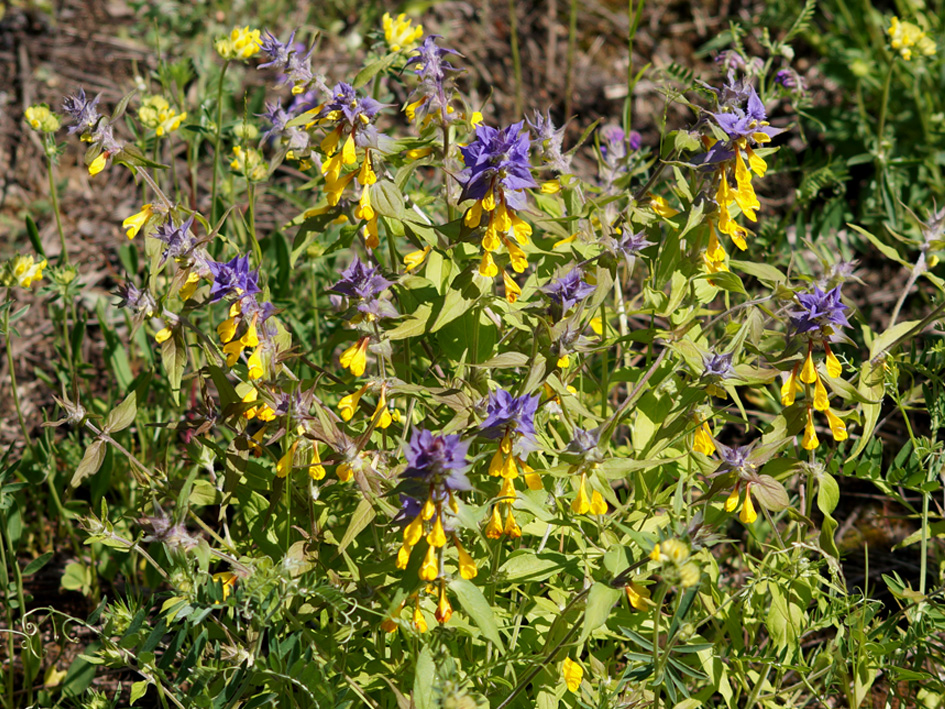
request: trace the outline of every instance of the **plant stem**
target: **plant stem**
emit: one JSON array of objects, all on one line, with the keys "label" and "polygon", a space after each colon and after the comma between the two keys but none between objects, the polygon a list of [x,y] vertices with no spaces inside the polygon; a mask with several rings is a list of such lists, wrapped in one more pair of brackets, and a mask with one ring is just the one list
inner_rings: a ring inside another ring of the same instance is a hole
[{"label": "plant stem", "polygon": [[881,165],[885,165],[886,157],[882,151],[883,139],[887,114],[888,102],[892,76],[895,64],[894,57],[890,62],[886,75],[884,83],[879,115],[878,121],[877,138],[877,155]]},{"label": "plant stem", "polygon": [[216,218],[215,210],[217,191],[219,164],[219,157],[222,134],[222,118],[223,112],[222,97],[225,75],[230,62],[227,60],[222,68],[218,83],[217,92],[217,113],[215,125],[215,131],[211,196],[210,213],[210,222],[215,224]]},{"label": "plant stem", "polygon": [[[9,370],[9,376],[14,406],[17,413],[18,420],[26,445],[32,457],[33,451],[33,444],[23,415],[17,387],[17,382],[15,372],[15,365],[13,357],[11,332],[9,320],[10,312],[10,308],[8,307],[3,309],[3,331],[5,339],[7,361]],[[7,297],[9,301],[9,288]]]},{"label": "plant stem", "polygon": [[54,176],[53,164],[51,159],[47,158],[47,170],[51,200],[58,233],[60,239],[61,249],[59,257],[59,265],[69,265],[70,261],[68,255],[66,242],[61,219],[58,196],[58,192]]}]

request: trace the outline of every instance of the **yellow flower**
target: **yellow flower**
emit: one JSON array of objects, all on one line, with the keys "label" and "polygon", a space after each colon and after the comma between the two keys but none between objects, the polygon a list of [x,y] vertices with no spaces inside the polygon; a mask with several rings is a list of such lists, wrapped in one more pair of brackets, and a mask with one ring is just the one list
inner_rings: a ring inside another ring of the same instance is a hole
[{"label": "yellow flower", "polygon": [[447,541],[444,528],[443,527],[441,515],[438,515],[431,531],[427,536],[427,541],[430,546],[436,548],[443,547]]},{"label": "yellow flower", "polygon": [[109,154],[107,151],[103,151],[89,164],[88,169],[90,176],[93,176],[99,173],[105,168]]},{"label": "yellow flower", "polygon": [[813,421],[812,410],[808,407],[807,414],[807,420],[804,431],[802,442],[802,447],[806,450],[812,450],[818,447],[819,441],[815,430]]},{"label": "yellow flower", "polygon": [[494,505],[490,519],[485,529],[485,534],[487,538],[494,539],[498,539],[502,537],[503,533],[503,525],[501,517],[498,510],[498,505]]},{"label": "yellow flower", "polygon": [[583,675],[584,671],[582,666],[568,657],[566,657],[562,664],[562,676],[567,684],[568,690],[573,693],[577,693],[583,680]]},{"label": "yellow flower", "polygon": [[155,339],[157,343],[161,344],[168,340],[172,336],[173,332],[170,327],[165,327],[155,334]]},{"label": "yellow flower", "polygon": [[727,512],[733,512],[738,506],[740,499],[740,493],[737,486],[735,487],[727,498],[724,504],[724,510]]},{"label": "yellow flower", "polygon": [[650,195],[650,206],[657,215],[666,219],[671,218],[679,213],[676,209],[670,207],[666,199],[661,196]]},{"label": "yellow flower", "polygon": [[662,559],[668,558],[675,563],[680,563],[688,557],[689,553],[689,549],[684,543],[674,539],[669,539],[661,543],[660,548],[660,555]]},{"label": "yellow flower", "polygon": [[[324,478],[326,474],[325,468],[321,464],[321,459],[318,451],[318,447],[317,443],[313,443],[311,460],[308,469],[309,476],[314,480],[320,480]],[[262,418],[261,413],[259,418]]]},{"label": "yellow flower", "polygon": [[414,251],[406,255],[404,258],[405,271],[409,272],[422,264],[426,258],[432,247],[427,246],[421,250]]},{"label": "yellow flower", "polygon": [[423,633],[428,630],[428,626],[419,607],[419,598],[413,614],[413,622],[414,626],[419,632]]},{"label": "yellow flower", "polygon": [[780,391],[781,397],[781,402],[783,406],[791,406],[794,402],[798,388],[797,381],[797,367],[796,364],[791,373],[782,386]]},{"label": "yellow flower", "polygon": [[747,525],[753,523],[757,518],[757,512],[755,511],[750,492],[750,485],[746,485],[746,490],[745,501],[739,514],[739,518],[742,523]]},{"label": "yellow flower", "polygon": [[441,624],[447,623],[452,615],[452,608],[446,596],[445,587],[441,585],[439,599],[435,616],[438,622]]},{"label": "yellow flower", "polygon": [[916,48],[919,54],[925,56],[932,56],[936,54],[936,46],[934,41],[928,37],[924,31],[914,23],[901,21],[894,16],[887,32],[890,38],[890,46],[898,51],[905,61],[910,61],[913,54],[912,47]]},{"label": "yellow flower", "polygon": [[39,104],[28,107],[24,114],[25,119],[33,130],[44,133],[53,133],[59,130],[61,123],[58,115],[52,112],[46,104]]},{"label": "yellow flower", "polygon": [[343,482],[349,481],[353,476],[353,469],[351,464],[347,462],[338,465],[336,472],[338,478]]},{"label": "yellow flower", "polygon": [[511,505],[509,505],[504,527],[504,533],[511,538],[515,539],[521,537],[522,532],[514,517]]},{"label": "yellow flower", "polygon": [[706,422],[702,422],[696,429],[693,447],[693,450],[708,456],[713,454],[716,450],[716,446],[712,437],[712,434]]},{"label": "yellow flower", "polygon": [[829,376],[835,378],[841,376],[842,372],[842,367],[838,359],[832,351],[828,344],[824,343],[826,355],[826,369]]},{"label": "yellow flower", "polygon": [[608,505],[599,491],[593,489],[590,504],[590,513],[596,515],[602,515],[606,513],[608,509]]},{"label": "yellow flower", "polygon": [[579,485],[578,493],[571,505],[571,511],[576,514],[586,514],[591,510],[591,505],[586,490],[586,475],[582,472]]},{"label": "yellow flower", "polygon": [[407,18],[405,14],[401,13],[394,20],[389,13],[385,13],[382,18],[382,24],[386,41],[392,52],[396,52],[402,49],[408,49],[418,41],[423,35],[423,29],[422,25],[413,26],[411,19]]},{"label": "yellow flower", "polygon": [[848,435],[846,427],[843,421],[830,410],[829,406],[825,411],[834,440],[839,442],[847,439]]},{"label": "yellow flower", "polygon": [[456,546],[459,558],[459,566],[461,577],[468,580],[476,577],[478,573],[477,567],[473,559],[459,543],[454,540],[454,545]]},{"label": "yellow flower", "polygon": [[41,262],[35,262],[32,255],[15,257],[12,263],[14,277],[20,286],[27,289],[31,288],[32,284],[42,279],[43,275],[42,271],[47,266],[47,262],[44,258]]},{"label": "yellow flower", "polygon": [[800,377],[801,381],[810,384],[814,383],[818,378],[811,351],[809,351],[801,372]]},{"label": "yellow flower", "polygon": [[261,378],[264,373],[264,369],[260,352],[261,348],[257,347],[250,356],[247,361],[248,373],[249,378],[253,380]]},{"label": "yellow flower", "polygon": [[498,273],[498,269],[490,252],[486,250],[483,255],[481,263],[479,267],[479,274],[488,278],[494,278]]},{"label": "yellow flower", "polygon": [[299,441],[295,441],[277,463],[276,468],[277,476],[280,478],[284,478],[291,472],[293,465],[295,452]]},{"label": "yellow flower", "polygon": [[[432,154],[434,148],[430,147],[408,149],[405,154],[409,160],[417,160]],[[410,120],[413,120],[416,108],[422,103],[426,101],[426,96],[422,100],[409,105],[405,108],[405,112]]]},{"label": "yellow flower", "polygon": [[143,99],[142,104],[138,111],[138,116],[144,126],[156,130],[156,135],[160,136],[177,130],[188,114],[185,112],[177,114],[175,109],[171,107],[166,99],[160,96],[150,96]]},{"label": "yellow flower", "polygon": [[540,188],[540,192],[543,194],[555,194],[560,191],[561,187],[559,180],[552,180],[541,183]]},{"label": "yellow flower", "polygon": [[438,567],[436,549],[433,545],[429,546],[418,574],[420,579],[426,581],[431,581],[437,578],[438,574]]},{"label": "yellow flower", "polygon": [[242,28],[234,27],[228,36],[215,41],[214,47],[218,54],[225,60],[247,60],[259,52],[261,48],[261,34],[259,29],[251,29],[247,26]]},{"label": "yellow flower", "polygon": [[237,581],[238,577],[233,572],[219,572],[212,575],[213,579],[221,583],[224,602],[228,598]]},{"label": "yellow flower", "polygon": [[502,273],[506,300],[511,304],[513,304],[517,301],[521,294],[521,289],[511,276],[503,269]]},{"label": "yellow flower", "polygon": [[637,610],[647,610],[652,603],[650,600],[651,593],[648,589],[633,582],[631,582],[625,589],[630,605]]},{"label": "yellow flower", "polygon": [[340,363],[343,368],[349,369],[354,376],[359,377],[364,374],[366,368],[367,352],[369,341],[369,337],[362,337],[342,353]]}]

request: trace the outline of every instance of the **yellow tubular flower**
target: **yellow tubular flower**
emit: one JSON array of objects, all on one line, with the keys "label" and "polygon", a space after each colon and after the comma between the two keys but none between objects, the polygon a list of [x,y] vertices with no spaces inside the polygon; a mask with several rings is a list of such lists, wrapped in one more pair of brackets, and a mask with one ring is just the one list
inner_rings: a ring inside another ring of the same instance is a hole
[{"label": "yellow tubular flower", "polygon": [[273,421],[276,417],[276,412],[267,404],[262,404],[257,410],[256,416],[258,420],[266,422]]},{"label": "yellow tubular flower", "polygon": [[498,250],[500,245],[500,241],[494,218],[494,214],[490,214],[489,223],[484,233],[482,241],[482,246],[485,251],[490,252]]},{"label": "yellow tubular flower", "polygon": [[650,206],[657,215],[665,219],[669,219],[679,214],[678,210],[670,207],[666,199],[661,196],[650,195]]},{"label": "yellow tubular flower", "polygon": [[522,465],[524,479],[527,487],[531,490],[535,491],[543,489],[543,484],[540,475],[534,472],[534,469],[529,466],[528,464],[523,462]]},{"label": "yellow tubular flower", "polygon": [[647,610],[652,603],[650,600],[651,593],[647,588],[631,582],[625,589],[630,605],[637,610]]},{"label": "yellow tubular flower", "polygon": [[424,633],[428,631],[428,626],[422,613],[419,606],[419,598],[413,614],[413,623],[415,627],[419,632]]},{"label": "yellow tubular flower", "polygon": [[532,234],[532,226],[513,213],[511,213],[512,230],[517,242],[521,245],[527,245],[529,242],[529,238]]},{"label": "yellow tubular flower", "polygon": [[739,514],[739,518],[742,523],[747,525],[753,523],[757,518],[757,514],[754,508],[750,492],[750,485],[746,485],[746,490],[745,501]]},{"label": "yellow tubular flower", "polygon": [[423,535],[423,523],[422,516],[418,516],[404,528],[403,537],[404,545],[414,547]]},{"label": "yellow tubular flower", "polygon": [[157,333],[156,332],[155,339],[157,343],[161,344],[168,340],[172,336],[173,332],[170,327],[165,327]]},{"label": "yellow tubular flower", "polygon": [[811,384],[818,380],[818,377],[812,356],[812,352],[809,350],[808,354],[800,374],[800,380],[808,384]]},{"label": "yellow tubular flower", "polygon": [[452,615],[452,609],[445,593],[445,587],[441,586],[438,604],[435,614],[437,621],[441,624],[447,623]]},{"label": "yellow tubular flower", "polygon": [[716,450],[716,446],[712,437],[711,431],[706,422],[702,422],[696,429],[693,447],[693,450],[708,456],[713,454]]},{"label": "yellow tubular flower", "polygon": [[354,393],[347,395],[340,400],[338,406],[341,416],[344,421],[350,421],[358,407],[359,401],[368,388],[368,385],[364,385],[361,389]]},{"label": "yellow tubular flower", "polygon": [[432,519],[436,511],[436,507],[432,499],[433,498],[428,498],[424,504],[421,511],[421,516],[424,521]]},{"label": "yellow tubular flower", "polygon": [[655,562],[661,562],[664,558],[661,549],[660,543],[656,543],[653,549],[649,555],[650,559]]},{"label": "yellow tubular flower", "polygon": [[496,477],[501,475],[502,469],[504,465],[505,457],[500,447],[493,456],[490,461],[489,474]]},{"label": "yellow tubular flower", "polygon": [[815,430],[813,421],[812,410],[808,407],[807,414],[807,420],[804,431],[802,442],[802,447],[806,450],[812,450],[818,447],[819,441]]},{"label": "yellow tubular flower", "polygon": [[352,467],[350,463],[345,462],[338,465],[336,472],[337,476],[342,482],[346,482],[350,480],[353,476],[353,471]]},{"label": "yellow tubular flower", "polygon": [[438,569],[436,549],[432,544],[428,549],[418,574],[420,579],[426,581],[432,581],[436,579],[438,575]]},{"label": "yellow tubular flower", "polygon": [[499,493],[499,498],[505,501],[509,501],[514,500],[517,496],[514,485],[511,478],[506,478]]},{"label": "yellow tubular flower", "polygon": [[461,577],[468,580],[476,577],[478,573],[477,567],[473,559],[459,543],[454,539],[454,544],[457,550],[459,558],[459,568]]},{"label": "yellow tubular flower", "polygon": [[608,505],[599,491],[593,490],[591,495],[590,510],[591,514],[598,515],[606,514],[608,509]]},{"label": "yellow tubular flower", "polygon": [[737,486],[726,499],[724,506],[724,510],[727,512],[733,512],[738,506],[740,499],[740,493]]},{"label": "yellow tubular flower", "polygon": [[749,168],[759,177],[763,177],[767,169],[767,165],[763,158],[759,157],[751,148],[750,146],[746,146],[746,152],[748,159]]},{"label": "yellow tubular flower", "polygon": [[518,273],[523,273],[527,268],[528,263],[527,258],[523,250],[513,243],[507,240],[503,240],[507,248],[513,270]]},{"label": "yellow tubular flower", "polygon": [[825,387],[821,379],[818,377],[815,383],[814,390],[813,406],[818,411],[824,411],[828,409],[829,405],[828,395]]},{"label": "yellow tubular flower", "polygon": [[517,301],[521,294],[521,289],[518,285],[504,269],[502,272],[506,300],[511,304],[513,304]]},{"label": "yellow tubular flower", "polygon": [[375,184],[377,180],[376,174],[373,169],[371,163],[370,155],[369,151],[366,151],[365,158],[363,162],[357,178],[360,184],[365,186]]},{"label": "yellow tubular flower", "polygon": [[561,188],[560,182],[557,180],[552,180],[544,182],[540,185],[540,192],[543,194],[555,194],[559,192]]},{"label": "yellow tubular flower", "polygon": [[152,204],[144,204],[141,211],[125,219],[122,223],[122,228],[126,230],[126,235],[129,240],[134,238],[152,215],[153,213]]},{"label": "yellow tubular flower", "polygon": [[404,258],[405,271],[409,272],[419,266],[425,261],[426,257],[432,248],[428,246],[420,250],[415,251],[406,255]]},{"label": "yellow tubular flower", "polygon": [[108,151],[103,151],[89,164],[88,169],[89,175],[93,176],[101,172],[106,166],[109,155]]},{"label": "yellow tubular flower", "polygon": [[464,224],[471,228],[476,228],[481,222],[482,214],[483,213],[481,201],[477,201],[468,209],[464,215]]},{"label": "yellow tubular flower", "polygon": [[447,540],[443,526],[441,515],[438,515],[431,531],[427,536],[427,542],[432,547],[439,548],[444,546]]},{"label": "yellow tubular flower", "polygon": [[842,367],[838,359],[832,351],[830,347],[826,343],[824,344],[826,355],[826,369],[829,376],[833,378],[836,378],[842,375]]},{"label": "yellow tubular flower", "polygon": [[398,553],[396,565],[398,569],[403,570],[407,567],[412,549],[413,548],[405,544],[399,549]]},{"label": "yellow tubular flower", "polygon": [[367,352],[369,341],[369,337],[362,337],[342,353],[340,363],[343,368],[349,369],[354,376],[359,377],[364,374],[366,368]]},{"label": "yellow tubular flower", "polygon": [[515,520],[511,505],[509,505],[504,527],[504,533],[511,538],[514,539],[521,537],[522,533],[520,528]]},{"label": "yellow tubular flower", "polygon": [[256,316],[254,316],[245,334],[240,338],[240,342],[247,348],[257,347],[259,345],[258,332],[256,326]]},{"label": "yellow tubular flower", "polygon": [[825,411],[834,440],[839,442],[847,439],[848,435],[846,427],[842,420],[832,412],[830,408],[826,408]]},{"label": "yellow tubular flower", "polygon": [[321,465],[321,459],[318,450],[318,445],[313,442],[311,459],[308,469],[308,473],[312,480],[322,480],[326,475],[325,467]]},{"label": "yellow tubular flower", "polygon": [[494,278],[498,273],[498,269],[490,252],[486,251],[483,255],[479,268],[479,274],[488,278]]},{"label": "yellow tubular flower", "polygon": [[590,501],[587,494],[586,487],[586,475],[582,472],[580,480],[578,492],[576,497],[571,504],[571,511],[576,514],[586,514],[591,510]]},{"label": "yellow tubular flower", "polygon": [[346,138],[342,150],[342,161],[344,165],[354,164],[356,161],[356,145],[352,134],[349,134]]},{"label": "yellow tubular flower", "polygon": [[250,356],[247,361],[248,371],[248,375],[250,379],[255,380],[260,379],[264,374],[264,369],[261,356],[261,348],[257,347]]},{"label": "yellow tubular flower", "polygon": [[798,388],[796,375],[797,373],[797,367],[796,364],[791,373],[782,386],[780,391],[781,399],[782,406],[792,406],[795,400]]},{"label": "yellow tubular flower", "polygon": [[485,534],[487,538],[494,539],[499,539],[503,534],[503,526],[501,517],[498,510],[498,505],[494,505],[490,519],[485,529]]},{"label": "yellow tubular flower", "polygon": [[583,678],[583,667],[578,663],[573,661],[567,656],[562,663],[562,675],[570,692],[577,693],[581,685]]}]

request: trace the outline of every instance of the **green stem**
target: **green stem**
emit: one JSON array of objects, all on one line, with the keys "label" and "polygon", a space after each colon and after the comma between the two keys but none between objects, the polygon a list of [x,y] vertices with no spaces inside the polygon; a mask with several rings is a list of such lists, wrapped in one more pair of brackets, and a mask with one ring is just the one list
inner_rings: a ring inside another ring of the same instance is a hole
[{"label": "green stem", "polygon": [[257,268],[260,268],[262,264],[262,257],[261,248],[258,241],[255,224],[255,185],[249,181],[247,182],[248,196],[247,221],[250,243],[250,247],[252,251]]},{"label": "green stem", "polygon": [[891,59],[885,78],[878,121],[877,138],[877,155],[880,159],[881,165],[885,165],[886,157],[883,152],[883,139],[887,114],[888,102],[892,76],[895,64],[895,59]]},{"label": "green stem", "polygon": [[222,135],[222,125],[223,105],[222,98],[225,75],[230,62],[227,60],[222,68],[218,83],[217,92],[217,113],[215,127],[213,166],[210,213],[210,219],[211,223],[215,223],[216,219],[216,214],[215,210],[218,181],[219,161],[220,147]]},{"label": "green stem", "polygon": [[[32,457],[33,451],[33,444],[23,414],[17,388],[14,359],[13,360],[11,331],[9,322],[10,308],[8,307],[3,309],[3,331],[6,341],[6,351],[9,374],[14,406],[17,413],[18,421],[27,447]],[[9,289],[7,298],[9,299]]]},{"label": "green stem", "polygon": [[61,219],[58,196],[58,192],[54,176],[53,164],[51,159],[47,159],[47,170],[51,200],[58,233],[60,238],[61,250],[59,257],[59,265],[68,265],[70,264],[65,237]]},{"label": "green stem", "polygon": [[[10,603],[5,604],[7,632],[7,654],[10,669],[5,674],[6,706],[11,708],[15,706],[14,701],[14,685],[13,658],[15,658],[15,647],[13,610]],[[0,582],[5,590],[9,587],[10,582],[7,566],[6,544],[0,544]],[[6,515],[2,514],[3,528],[6,531]],[[8,536],[3,534],[4,540],[8,540]],[[16,564],[15,555],[12,561]]]}]

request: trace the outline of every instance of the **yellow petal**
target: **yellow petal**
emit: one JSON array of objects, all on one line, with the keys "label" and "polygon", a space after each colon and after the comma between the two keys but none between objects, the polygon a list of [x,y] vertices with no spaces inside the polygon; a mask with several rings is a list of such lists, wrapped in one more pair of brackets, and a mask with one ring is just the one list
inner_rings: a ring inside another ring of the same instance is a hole
[{"label": "yellow petal", "polygon": [[809,408],[807,414],[807,420],[802,441],[802,447],[806,450],[812,450],[818,447],[819,441],[814,426],[812,412]]},{"label": "yellow petal", "polygon": [[476,577],[478,573],[477,567],[473,559],[462,546],[457,543],[456,546],[459,557],[459,566],[461,577],[468,580]]},{"label": "yellow petal", "polygon": [[590,513],[596,515],[602,515],[606,513],[608,509],[608,506],[601,493],[593,489],[590,504]]},{"label": "yellow petal", "polygon": [[503,526],[501,517],[498,510],[498,505],[494,505],[489,522],[485,529],[485,534],[487,538],[494,539],[499,539],[503,534]]},{"label": "yellow petal", "polygon": [[479,274],[488,278],[494,278],[498,273],[498,269],[490,252],[486,251],[483,255],[479,268]]},{"label": "yellow petal", "polygon": [[576,514],[587,514],[590,510],[590,501],[587,494],[586,487],[586,476],[582,472],[578,492],[576,497],[571,504],[571,511]]},{"label": "yellow petal", "polygon": [[352,164],[356,162],[356,148],[353,136],[349,134],[346,139],[342,149],[342,160],[344,164]]},{"label": "yellow petal", "polygon": [[515,519],[513,513],[511,506],[509,506],[508,512],[506,518],[504,528],[504,533],[508,536],[513,539],[521,537],[522,532]]},{"label": "yellow petal", "polygon": [[511,304],[513,304],[517,301],[521,294],[521,289],[518,285],[504,269],[502,272],[506,300]]},{"label": "yellow petal", "polygon": [[434,546],[429,546],[422,565],[418,573],[420,579],[426,581],[431,581],[437,578],[438,574],[438,567],[436,549]]},{"label": "yellow petal", "polygon": [[796,364],[794,369],[782,385],[780,392],[781,398],[781,402],[783,406],[792,406],[795,400],[798,387],[797,388],[796,373],[797,369]]},{"label": "yellow petal", "polygon": [[839,442],[847,439],[848,435],[845,423],[828,408],[825,411],[834,440]]},{"label": "yellow petal", "polygon": [[342,463],[338,465],[336,472],[337,476],[341,481],[345,482],[349,481],[353,476],[353,469],[350,463]]},{"label": "yellow petal", "polygon": [[446,537],[442,522],[442,517],[438,515],[431,531],[427,536],[427,541],[430,546],[438,548],[444,546],[446,543]]},{"label": "yellow petal", "polygon": [[403,537],[404,544],[413,547],[418,542],[423,535],[423,522],[422,515],[419,515],[404,528]]},{"label": "yellow petal", "polygon": [[751,496],[747,490],[746,491],[745,501],[739,514],[739,518],[742,523],[747,525],[753,523],[757,518],[757,514],[754,508]]},{"label": "yellow petal", "polygon": [[398,569],[403,570],[407,567],[412,549],[413,548],[405,544],[399,548],[396,565]]},{"label": "yellow petal", "polygon": [[827,391],[821,379],[818,377],[814,387],[813,407],[818,411],[824,411],[829,407],[829,403]]},{"label": "yellow petal", "polygon": [[320,480],[324,478],[326,474],[325,468],[320,464],[321,462],[320,456],[318,450],[317,444],[313,444],[312,453],[308,470],[309,476],[314,480]]},{"label": "yellow petal", "polygon": [[253,380],[259,379],[263,376],[264,372],[260,350],[262,348],[256,348],[247,360],[248,374],[249,378]]},{"label": "yellow petal", "polygon": [[829,347],[826,347],[826,369],[829,376],[833,378],[841,377],[842,373],[842,365]]},{"label": "yellow petal", "polygon": [[814,383],[818,378],[815,366],[813,360],[812,353],[809,351],[800,375],[800,380],[808,384]]},{"label": "yellow petal", "polygon": [[107,152],[102,152],[96,157],[88,167],[89,176],[93,176],[101,172],[105,167],[107,162],[108,154]]},{"label": "yellow petal", "polygon": [[467,210],[464,216],[464,224],[472,229],[480,225],[482,214],[482,207],[481,202],[477,201]]},{"label": "yellow petal", "polygon": [[578,663],[573,661],[567,656],[562,663],[562,676],[565,680],[569,691],[573,693],[577,693],[583,680],[583,667]]},{"label": "yellow petal", "polygon": [[705,421],[696,428],[694,441],[693,450],[708,456],[713,454],[716,450],[716,446],[712,437],[711,431]]},{"label": "yellow petal", "polygon": [[632,582],[624,588],[631,606],[638,610],[647,610],[652,603],[650,600],[651,593],[647,588]]},{"label": "yellow petal", "polygon": [[404,258],[405,271],[409,272],[422,264],[432,248],[428,246],[421,250],[414,251],[406,255]]},{"label": "yellow petal", "polygon": [[511,265],[514,271],[518,273],[523,273],[527,268],[528,262],[524,251],[516,245],[510,241],[506,241],[506,246],[509,253]]},{"label": "yellow petal", "polygon": [[427,632],[428,626],[424,617],[420,609],[419,605],[417,605],[414,612],[413,617],[413,623],[415,627],[418,631],[422,633]]},{"label": "yellow petal", "polygon": [[724,508],[726,512],[730,512],[734,511],[737,507],[740,499],[740,494],[739,490],[735,488],[726,499],[724,504]]}]

